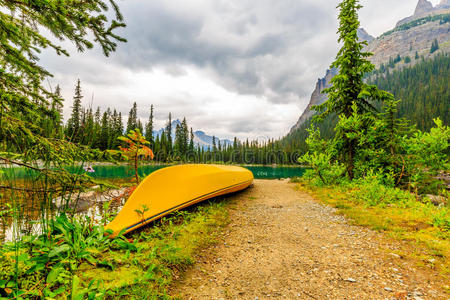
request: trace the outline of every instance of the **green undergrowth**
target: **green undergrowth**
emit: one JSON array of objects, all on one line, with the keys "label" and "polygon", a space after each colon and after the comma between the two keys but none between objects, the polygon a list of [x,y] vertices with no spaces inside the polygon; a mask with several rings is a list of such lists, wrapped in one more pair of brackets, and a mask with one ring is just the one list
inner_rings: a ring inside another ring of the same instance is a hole
[{"label": "green undergrowth", "polygon": [[117,299],[170,299],[168,288],[188,266],[194,263],[196,255],[201,249],[215,243],[221,228],[228,222],[227,201],[222,198],[209,201],[179,212],[155,222],[134,233],[113,239],[107,238],[103,227],[96,225],[88,219],[73,220],[63,215],[57,218],[46,235],[23,237],[21,241],[16,243],[7,243],[0,246],[0,299]]},{"label": "green undergrowth", "polygon": [[339,213],[348,218],[352,224],[364,226],[384,233],[398,240],[404,241],[411,246],[406,252],[397,253],[402,256],[407,256],[415,259],[418,265],[425,265],[437,270],[445,277],[450,276],[450,209],[448,201],[437,207],[425,198],[419,201],[414,194],[397,188],[390,188],[369,180],[364,180],[357,182],[338,185],[323,186],[308,180],[297,179],[292,181],[299,183],[299,189],[306,190],[321,202],[337,208]]},{"label": "green undergrowth", "polygon": [[168,288],[173,282],[188,266],[192,265],[199,250],[215,243],[221,228],[228,223],[228,216],[225,202],[211,202],[197,206],[189,211],[182,211],[169,218],[165,218],[155,224],[144,229],[132,235],[129,240],[136,246],[137,251],[116,251],[107,253],[105,259],[109,260],[113,267],[109,269],[105,268],[100,269],[94,268],[86,264],[79,267],[79,277],[86,283],[94,279],[101,280],[110,297],[117,297],[133,299],[171,299],[168,295]]}]

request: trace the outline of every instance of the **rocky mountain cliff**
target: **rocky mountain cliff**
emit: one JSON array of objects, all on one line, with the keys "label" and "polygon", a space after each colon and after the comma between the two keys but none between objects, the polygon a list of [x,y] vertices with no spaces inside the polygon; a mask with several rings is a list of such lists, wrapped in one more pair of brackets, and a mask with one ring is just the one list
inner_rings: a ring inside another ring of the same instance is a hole
[{"label": "rocky mountain cliff", "polygon": [[332,68],[334,69],[327,69],[325,77],[319,78],[316,84],[316,87],[311,96],[310,101],[307,107],[295,125],[291,128],[291,132],[297,129],[309,119],[313,116],[315,112],[311,110],[312,106],[317,105],[323,103],[327,100],[327,95],[322,93],[323,90],[331,86],[331,79],[338,73],[338,69]]},{"label": "rocky mountain cliff", "polygon": [[[407,56],[413,59],[410,63],[401,62],[395,67],[398,68],[415,63],[414,57],[416,53],[426,59],[443,52],[450,52],[450,5],[449,0],[443,0],[435,8],[428,0],[419,0],[419,1],[413,16],[406,18],[399,22],[393,30],[385,33],[378,38],[374,38],[361,28],[358,31],[358,35],[361,40],[368,41],[368,45],[365,50],[374,54],[370,59],[373,64],[377,67],[388,62],[391,58],[395,58],[399,55],[403,58]],[[311,96],[308,106],[290,132],[291,133],[297,129],[309,119],[315,113],[311,110],[311,106],[323,103],[327,100],[327,96],[321,93],[325,87],[329,87],[332,78],[337,74],[337,70],[327,70],[325,77],[318,80],[314,91]],[[437,38],[440,49],[433,54],[429,53],[432,42]]]},{"label": "rocky mountain cliff", "polygon": [[412,16],[403,19],[398,22],[396,26],[397,27],[418,19],[426,17],[426,16],[443,14],[448,13],[450,12],[450,4],[449,0],[443,0],[435,7],[433,7],[432,3],[426,0],[419,0],[414,13]]},{"label": "rocky mountain cliff", "polygon": [[[315,112],[311,110],[312,106],[324,103],[327,99],[327,95],[322,93],[323,90],[330,87],[332,78],[338,73],[338,70],[334,68],[326,70],[326,74],[323,78],[319,78],[316,84],[315,90],[313,92],[311,96],[310,101],[308,105],[303,113],[300,117],[296,124],[291,128],[291,132],[297,129],[309,119],[313,116]],[[369,42],[374,40],[375,38],[369,34],[367,32],[364,28],[359,28],[357,33],[360,40]]]}]

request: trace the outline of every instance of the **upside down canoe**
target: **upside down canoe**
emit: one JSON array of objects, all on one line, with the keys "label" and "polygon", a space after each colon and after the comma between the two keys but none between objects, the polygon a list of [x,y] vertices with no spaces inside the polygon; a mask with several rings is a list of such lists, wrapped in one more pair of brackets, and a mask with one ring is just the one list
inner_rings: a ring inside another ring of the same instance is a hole
[{"label": "upside down canoe", "polygon": [[106,228],[112,230],[114,236],[123,230],[127,233],[136,229],[173,212],[211,198],[242,190],[250,186],[253,182],[253,176],[252,172],[244,168],[233,166],[188,164],[169,167],[157,170],[149,175],[138,185],[114,220],[107,225]]}]

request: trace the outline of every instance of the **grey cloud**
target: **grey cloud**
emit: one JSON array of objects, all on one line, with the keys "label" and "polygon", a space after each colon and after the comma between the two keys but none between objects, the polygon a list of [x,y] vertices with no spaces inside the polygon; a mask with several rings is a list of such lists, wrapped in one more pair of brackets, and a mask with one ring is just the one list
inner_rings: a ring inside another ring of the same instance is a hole
[{"label": "grey cloud", "polygon": [[[199,1],[127,0],[119,3],[127,24],[126,29],[121,29],[120,34],[128,39],[128,43],[119,45],[118,50],[106,59],[98,48],[81,55],[72,50],[72,58],[58,58],[44,52],[42,61],[55,75],[54,81],[64,84],[66,98],[71,101],[75,80],[79,77],[85,85],[86,96],[96,90],[94,105],[115,106],[126,116],[133,101],[138,101],[139,116],[145,120],[148,116],[148,103],[158,103],[156,119],[160,122],[166,119],[169,111],[178,116],[189,116],[199,129],[208,129],[261,135],[266,132],[280,132],[283,128],[287,129],[295,122],[296,116],[291,120],[273,120],[273,116],[265,115],[263,111],[247,113],[249,117],[218,120],[208,117],[203,104],[209,99],[195,99],[188,94],[177,94],[161,99],[150,99],[142,95],[135,95],[132,89],[118,92],[112,91],[109,87],[118,87],[125,83],[130,87],[129,74],[160,68],[173,77],[185,76],[188,69],[194,69],[229,91],[244,95],[253,95],[269,99],[267,110],[271,110],[271,105],[296,105],[299,113],[306,106],[317,79],[331,63],[338,49],[336,41],[337,13],[336,7],[338,0],[209,0]],[[391,0],[368,1],[362,0],[362,4],[367,6],[361,13],[362,24],[372,34],[378,34],[392,27],[396,21],[412,12],[417,0],[398,0],[394,6]],[[149,82],[149,90],[153,83]],[[210,101],[214,101],[213,94]]]},{"label": "grey cloud", "polygon": [[[129,1],[122,6],[128,26],[122,33],[130,42],[120,47],[117,54],[114,58],[115,62],[133,69],[150,69],[155,66],[179,64],[190,64],[208,70],[218,84],[242,94],[264,95],[269,91],[274,102],[279,102],[279,99],[294,99],[286,95],[298,94],[297,101],[309,91],[317,74],[311,74],[307,81],[301,81],[297,79],[302,70],[292,56],[301,54],[303,45],[329,31],[335,31],[335,21],[332,15],[336,4],[327,0],[319,0],[317,5],[310,1],[280,0],[276,1],[234,1],[213,1],[212,9],[207,2],[192,8],[193,12],[187,11],[182,13],[172,6],[164,5],[164,1],[141,2],[143,1]],[[279,68],[273,66],[274,57],[280,65],[289,66],[289,70],[279,72]],[[328,58],[333,55],[336,47],[325,47]],[[321,65],[320,74],[329,63]],[[211,18],[221,20],[219,23],[211,21]]]}]

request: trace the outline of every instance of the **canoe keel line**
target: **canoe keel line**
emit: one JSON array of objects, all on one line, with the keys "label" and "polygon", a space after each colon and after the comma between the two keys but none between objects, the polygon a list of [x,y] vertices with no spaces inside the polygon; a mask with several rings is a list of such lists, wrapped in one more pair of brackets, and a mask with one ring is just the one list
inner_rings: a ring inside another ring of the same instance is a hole
[{"label": "canoe keel line", "polygon": [[233,166],[189,164],[169,167],[158,170],[147,176],[131,195],[119,213],[113,221],[106,226],[106,230],[110,229],[116,235],[123,230],[127,233],[136,229],[173,212],[195,204],[208,199],[242,190],[250,186],[253,182],[253,174],[249,170],[239,167]]}]

